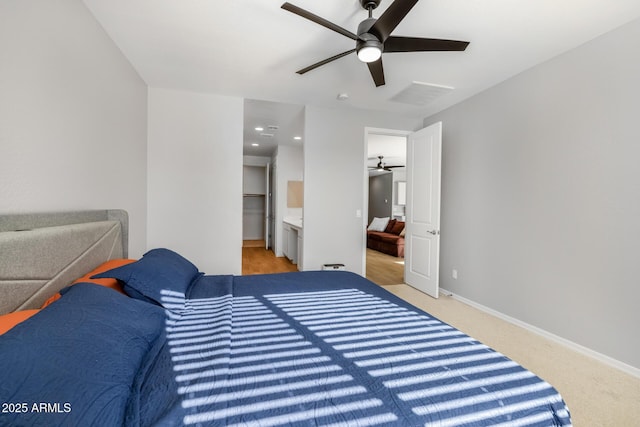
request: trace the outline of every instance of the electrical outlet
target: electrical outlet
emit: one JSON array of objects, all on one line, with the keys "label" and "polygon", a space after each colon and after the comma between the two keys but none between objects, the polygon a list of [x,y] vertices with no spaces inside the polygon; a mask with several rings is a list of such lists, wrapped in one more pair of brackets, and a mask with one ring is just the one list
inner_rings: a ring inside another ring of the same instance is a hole
[{"label": "electrical outlet", "polygon": [[453,279],[457,279],[458,277],[458,273],[457,269],[453,269],[452,272],[452,277]]}]

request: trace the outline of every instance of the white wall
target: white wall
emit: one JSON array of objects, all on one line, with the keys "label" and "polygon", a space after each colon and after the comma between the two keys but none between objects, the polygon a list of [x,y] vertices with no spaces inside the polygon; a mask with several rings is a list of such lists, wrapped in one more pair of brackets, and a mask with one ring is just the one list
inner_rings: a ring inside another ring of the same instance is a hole
[{"label": "white wall", "polygon": [[[342,263],[349,270],[363,275],[364,234],[366,227],[364,190],[368,177],[365,168],[366,153],[365,127],[414,131],[420,128],[422,120],[378,112],[358,110],[334,109],[306,106],[305,113],[304,161],[304,270],[317,270],[327,263]],[[356,210],[361,210],[363,218],[356,217]]]},{"label": "white wall", "polygon": [[[425,120],[425,125],[438,121],[443,121],[443,155],[441,255],[441,286],[457,294],[640,369],[640,341],[638,337],[640,289],[640,181],[640,125],[640,21],[636,21],[509,80],[469,100]],[[451,278],[452,268],[458,269],[458,281]]]},{"label": "white wall", "polygon": [[260,166],[265,167],[269,164],[271,163],[271,157],[259,156],[255,156],[243,155],[243,165],[248,166]]},{"label": "white wall", "polygon": [[298,181],[303,180],[303,171],[304,163],[302,147],[295,147],[283,145],[279,145],[276,153],[274,157],[275,171],[275,195],[274,199],[275,207],[275,248],[274,253],[279,257],[284,256],[282,244],[283,238],[283,222],[284,217],[290,216],[303,217],[303,208],[291,208],[287,207],[287,186],[288,181]]},{"label": "white wall", "polygon": [[2,0],[0,8],[0,213],[116,208],[126,209],[130,216],[130,256],[139,257],[145,249],[146,227],[146,85],[86,8],[81,1]]},{"label": "white wall", "polygon": [[149,90],[148,191],[148,247],[168,247],[183,255],[208,274],[241,274],[242,226],[242,152],[243,100],[239,98],[153,88]]}]

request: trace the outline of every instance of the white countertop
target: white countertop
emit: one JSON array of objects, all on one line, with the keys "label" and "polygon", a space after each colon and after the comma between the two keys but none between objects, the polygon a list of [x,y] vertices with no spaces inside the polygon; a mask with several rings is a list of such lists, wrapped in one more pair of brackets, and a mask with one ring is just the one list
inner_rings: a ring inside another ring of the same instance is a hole
[{"label": "white countertop", "polygon": [[286,223],[291,226],[300,229],[304,228],[303,227],[303,218],[299,217],[284,217],[283,222]]}]

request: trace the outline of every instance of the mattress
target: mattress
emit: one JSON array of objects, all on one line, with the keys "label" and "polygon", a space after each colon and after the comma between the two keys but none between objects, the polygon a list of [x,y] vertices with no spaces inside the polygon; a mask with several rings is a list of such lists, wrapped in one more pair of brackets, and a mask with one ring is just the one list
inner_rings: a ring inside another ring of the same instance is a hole
[{"label": "mattress", "polygon": [[[196,271],[171,273],[168,278],[155,276],[150,283],[161,284],[158,289],[141,288],[132,263],[117,277],[138,290],[124,288],[132,297],[86,282],[67,288],[60,299],[0,337],[0,372],[6,373],[0,385],[0,425],[261,426],[487,426],[571,426],[570,413],[559,393],[548,383],[510,359],[358,275],[342,271],[301,272],[251,276],[204,275]],[[180,280],[189,283],[176,287],[162,284]]]}]

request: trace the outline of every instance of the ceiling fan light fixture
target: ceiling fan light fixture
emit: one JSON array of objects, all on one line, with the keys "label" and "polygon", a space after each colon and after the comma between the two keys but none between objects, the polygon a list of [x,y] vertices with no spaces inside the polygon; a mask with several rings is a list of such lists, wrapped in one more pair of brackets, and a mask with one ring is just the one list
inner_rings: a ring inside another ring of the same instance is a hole
[{"label": "ceiling fan light fixture", "polygon": [[358,57],[360,61],[367,63],[374,62],[378,60],[381,56],[381,50],[376,47],[364,47],[358,51]]},{"label": "ceiling fan light fixture", "polygon": [[381,56],[383,52],[420,52],[443,51],[464,51],[470,42],[452,40],[412,37],[393,36],[392,33],[419,0],[394,0],[388,8],[377,18],[373,18],[373,10],[379,6],[381,0],[359,0],[360,4],[368,13],[368,17],[359,23],[356,34],[336,24],[299,7],[286,2],[282,4],[281,8],[344,36],[356,42],[356,47],[323,60],[295,72],[301,75],[322,66],[349,55],[355,51],[360,61],[367,63],[370,74],[376,87],[383,86],[385,82],[383,67]]},{"label": "ceiling fan light fixture", "polygon": [[360,61],[367,63],[374,62],[381,58],[382,52],[382,44],[377,40],[365,40],[367,41],[362,41],[358,42],[357,55]]}]

